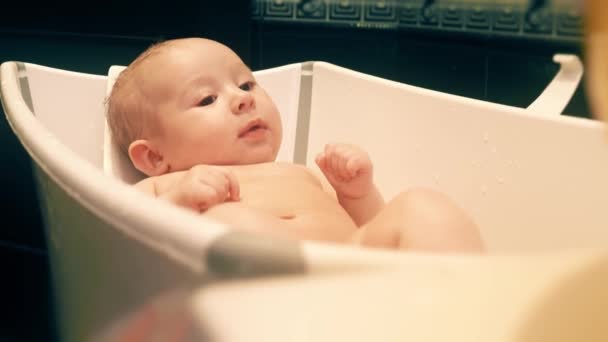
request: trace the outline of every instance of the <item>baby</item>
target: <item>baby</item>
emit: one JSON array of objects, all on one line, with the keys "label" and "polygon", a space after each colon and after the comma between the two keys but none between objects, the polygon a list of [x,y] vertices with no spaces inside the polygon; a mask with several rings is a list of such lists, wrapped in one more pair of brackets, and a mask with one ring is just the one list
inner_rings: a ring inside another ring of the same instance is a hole
[{"label": "baby", "polygon": [[256,81],[251,71],[231,49],[217,42],[198,38],[187,38],[167,41],[153,46],[144,52],[119,76],[108,100],[108,122],[115,141],[129,156],[134,166],[149,177],[137,184],[137,188],[151,195],[232,225],[236,228],[266,233],[280,237],[360,244],[365,246],[445,252],[478,252],[483,250],[480,235],[473,221],[448,198],[431,190],[414,189],[401,193],[386,205],[373,180],[373,166],[368,154],[358,147],[350,144],[329,144],[316,156],[316,162],[324,177],[301,165],[275,162],[282,137],[281,117],[273,101]]}]

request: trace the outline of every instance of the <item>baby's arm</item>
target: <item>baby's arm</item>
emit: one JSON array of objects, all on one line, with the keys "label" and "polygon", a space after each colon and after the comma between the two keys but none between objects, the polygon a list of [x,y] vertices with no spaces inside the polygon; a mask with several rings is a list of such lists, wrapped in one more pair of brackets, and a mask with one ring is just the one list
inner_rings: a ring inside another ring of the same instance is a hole
[{"label": "baby's arm", "polygon": [[238,201],[240,196],[240,191],[238,182],[235,176],[230,171],[225,168],[207,165],[197,165],[187,171],[176,172],[146,179],[136,184],[135,187],[144,192],[177,205],[199,211],[204,211],[217,204],[230,200]]},{"label": "baby's arm", "polygon": [[339,144],[326,145],[324,152],[317,156],[316,160],[317,164],[335,191],[339,202],[358,226],[365,224],[375,216],[386,205],[379,191],[373,182],[373,168],[369,156],[359,148],[353,145]]},{"label": "baby's arm", "polygon": [[384,208],[385,204],[384,200],[379,191],[374,185],[372,190],[365,196],[357,198],[353,198],[338,194],[338,200],[342,207],[346,210],[357,225],[358,226],[362,226],[374,217]]},{"label": "baby's arm", "polygon": [[158,197],[169,190],[174,183],[185,175],[186,171],[181,171],[177,172],[168,173],[163,175],[150,177],[140,181],[134,185],[137,189],[143,192],[153,196]]}]

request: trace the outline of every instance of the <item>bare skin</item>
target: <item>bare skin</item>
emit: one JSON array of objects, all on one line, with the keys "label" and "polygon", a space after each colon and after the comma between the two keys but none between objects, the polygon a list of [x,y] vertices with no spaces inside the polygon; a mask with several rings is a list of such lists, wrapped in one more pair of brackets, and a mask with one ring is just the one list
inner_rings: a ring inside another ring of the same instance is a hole
[{"label": "bare skin", "polygon": [[[483,252],[482,242],[474,223],[448,198],[430,190],[416,189],[401,194],[386,205],[369,221],[358,226],[348,213],[339,203],[331,188],[321,182],[317,176],[303,166],[283,163],[264,163],[252,165],[221,167],[234,175],[239,185],[239,196],[237,200],[232,198],[229,192],[222,195],[227,197],[226,201],[202,210],[202,214],[249,230],[284,238],[315,240],[357,244],[370,247],[431,251],[458,252]],[[169,195],[179,182],[187,176],[187,172],[176,172],[167,177],[148,178],[137,185],[141,190],[175,202]]]},{"label": "bare skin", "polygon": [[[233,174],[238,182],[239,192],[238,200],[231,198],[229,193],[220,195],[228,197],[226,201],[199,210],[204,215],[234,222],[237,218],[248,229],[266,232],[292,238],[305,238],[317,240],[345,241],[353,234],[357,227],[346,211],[323,188],[317,177],[304,167],[285,163],[263,163],[250,165],[221,167]],[[187,172],[174,172],[171,178],[149,178],[138,185],[142,189],[150,193],[156,188],[156,194],[161,198],[176,188],[176,184],[186,176]],[[182,205],[197,210],[196,205]],[[248,219],[255,216],[254,220]],[[240,215],[234,214],[240,211]]]}]

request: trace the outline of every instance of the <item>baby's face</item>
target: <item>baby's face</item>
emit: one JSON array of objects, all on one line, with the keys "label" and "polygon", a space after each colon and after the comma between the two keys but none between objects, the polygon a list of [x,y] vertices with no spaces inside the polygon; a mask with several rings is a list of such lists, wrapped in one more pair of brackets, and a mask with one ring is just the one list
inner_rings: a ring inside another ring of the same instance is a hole
[{"label": "baby's face", "polygon": [[223,45],[210,41],[195,39],[173,47],[157,56],[155,60],[145,67],[146,73],[142,78],[148,93],[146,97],[152,100],[158,110],[157,115],[158,133],[151,139],[159,149],[163,157],[171,166],[171,170],[184,170],[198,164],[225,165],[250,164],[274,161],[281,143],[282,135],[282,127],[278,110],[269,96],[256,82],[251,72],[236,54]]}]

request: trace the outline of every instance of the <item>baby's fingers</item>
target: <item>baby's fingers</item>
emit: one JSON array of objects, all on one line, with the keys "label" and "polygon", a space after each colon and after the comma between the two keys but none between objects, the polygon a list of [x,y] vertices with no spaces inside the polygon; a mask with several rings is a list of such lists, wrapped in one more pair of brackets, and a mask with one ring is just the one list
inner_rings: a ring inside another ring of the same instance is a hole
[{"label": "baby's fingers", "polygon": [[316,156],[315,161],[318,166],[321,170],[325,170],[326,166],[326,156],[324,152],[321,152]]},{"label": "baby's fingers", "polygon": [[371,163],[365,158],[361,156],[357,156],[352,158],[347,162],[346,167],[347,171],[350,175],[354,177],[358,174],[368,172],[371,170]]},{"label": "baby's fingers", "polygon": [[228,184],[229,198],[233,201],[239,201],[240,199],[240,186],[236,177],[231,171],[222,168],[222,172]]},{"label": "baby's fingers", "polygon": [[338,161],[338,167],[337,171],[342,178],[346,180],[348,180],[353,176],[348,172],[347,168],[347,164],[349,160],[350,156],[350,155],[349,151],[343,148],[342,149],[338,149],[336,153]]},{"label": "baby's fingers", "polygon": [[191,207],[199,211],[203,211],[216,204],[221,201],[221,193],[215,188],[207,184],[201,183],[195,184],[194,183],[192,187],[189,192],[189,196],[185,198],[188,207]]},{"label": "baby's fingers", "polygon": [[340,157],[338,154],[334,153],[332,153],[329,158],[330,166],[331,164],[330,168],[333,174],[336,176],[340,177]]}]

